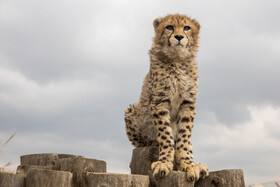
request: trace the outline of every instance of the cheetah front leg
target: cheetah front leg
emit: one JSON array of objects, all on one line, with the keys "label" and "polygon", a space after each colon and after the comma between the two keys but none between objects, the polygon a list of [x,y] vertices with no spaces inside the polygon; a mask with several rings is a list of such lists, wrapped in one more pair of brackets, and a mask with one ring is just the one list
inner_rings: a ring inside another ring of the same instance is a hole
[{"label": "cheetah front leg", "polygon": [[179,133],[177,138],[175,142],[176,142],[176,153],[175,151],[176,163],[177,165],[179,170],[187,172],[186,176],[188,181],[195,181],[201,178],[208,176],[208,169],[206,165],[199,163],[200,164],[194,163],[193,156],[191,140],[191,135],[195,113],[195,103],[193,102],[189,102],[185,100],[185,101],[182,102],[178,116]]},{"label": "cheetah front leg", "polygon": [[159,157],[158,161],[152,163],[151,167],[153,171],[153,176],[156,177],[166,177],[173,168],[174,154],[174,144],[172,128],[170,126],[170,114],[169,108],[170,102],[162,102],[158,104],[151,107],[154,123],[157,129],[157,140],[159,144]]}]

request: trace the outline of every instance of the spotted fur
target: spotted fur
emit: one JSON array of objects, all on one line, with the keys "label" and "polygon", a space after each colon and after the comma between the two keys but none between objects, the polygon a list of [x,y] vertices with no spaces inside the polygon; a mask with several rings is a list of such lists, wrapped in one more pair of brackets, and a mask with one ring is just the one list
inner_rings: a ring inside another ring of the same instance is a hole
[{"label": "spotted fur", "polygon": [[155,31],[155,35],[152,47],[149,53],[150,57],[150,69],[144,80],[142,91],[139,102],[128,107],[125,112],[126,131],[129,139],[135,147],[139,147],[153,145],[159,146],[159,157],[158,161],[152,163],[153,176],[164,177],[173,169],[175,163],[179,170],[187,172],[187,180],[192,181],[197,180],[208,175],[207,165],[194,163],[191,140],[191,135],[195,113],[195,108],[197,96],[198,82],[198,74],[195,56],[197,52],[199,43],[199,31],[200,27],[199,22],[186,16],[177,14],[175,15],[169,15],[163,18],[156,18],[153,23]]}]

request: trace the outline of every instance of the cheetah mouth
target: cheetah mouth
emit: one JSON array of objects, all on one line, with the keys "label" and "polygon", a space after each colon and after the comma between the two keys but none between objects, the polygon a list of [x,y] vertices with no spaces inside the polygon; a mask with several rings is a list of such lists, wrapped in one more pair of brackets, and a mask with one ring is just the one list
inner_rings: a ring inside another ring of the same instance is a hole
[{"label": "cheetah mouth", "polygon": [[179,46],[184,47],[184,45],[179,42],[176,44],[175,45],[175,46]]}]

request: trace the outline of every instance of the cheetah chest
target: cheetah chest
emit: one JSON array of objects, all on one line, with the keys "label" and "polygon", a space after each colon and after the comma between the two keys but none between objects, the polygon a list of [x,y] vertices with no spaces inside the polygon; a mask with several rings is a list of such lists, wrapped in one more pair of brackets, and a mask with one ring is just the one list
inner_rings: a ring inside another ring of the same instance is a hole
[{"label": "cheetah chest", "polygon": [[191,80],[188,76],[180,76],[179,78],[175,78],[172,82],[173,92],[170,97],[170,102],[171,106],[170,107],[170,117],[172,129],[176,131],[177,129],[176,121],[178,120],[178,114],[180,109],[181,103],[185,100],[191,101],[192,102],[194,101],[192,97],[190,95],[191,88],[193,88],[195,84],[195,82]]}]

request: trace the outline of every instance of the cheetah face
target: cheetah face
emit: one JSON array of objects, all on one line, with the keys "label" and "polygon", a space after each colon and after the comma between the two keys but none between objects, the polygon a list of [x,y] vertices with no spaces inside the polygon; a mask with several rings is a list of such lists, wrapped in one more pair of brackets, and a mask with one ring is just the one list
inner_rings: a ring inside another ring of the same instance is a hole
[{"label": "cheetah face", "polygon": [[[168,46],[173,47],[183,47],[183,48],[187,47],[188,41],[189,41],[187,36],[187,32],[191,29],[191,27],[187,25],[187,26],[180,26],[175,27],[174,24],[172,25],[167,25],[165,28],[166,31],[164,32],[167,34],[164,34],[168,37],[166,41],[168,42]],[[162,38],[164,43],[165,38]]]},{"label": "cheetah face", "polygon": [[158,46],[165,47],[172,49],[180,49],[181,52],[183,48],[187,50],[186,51],[193,47],[197,47],[199,37],[198,36],[199,31],[200,27],[198,21],[189,18],[189,17],[176,14],[177,15],[171,15],[167,16],[164,18],[158,18],[154,20],[155,35],[154,40],[154,44]]}]

